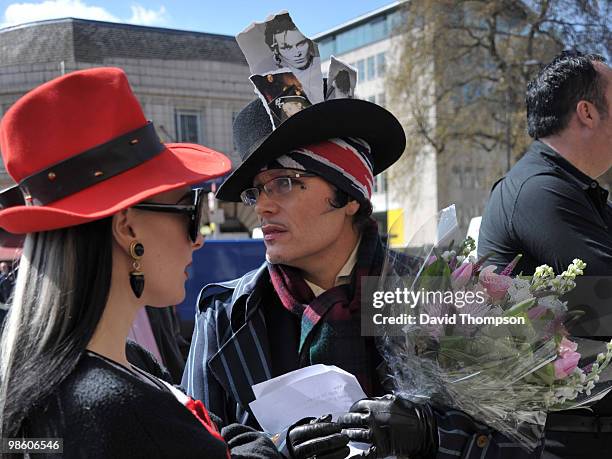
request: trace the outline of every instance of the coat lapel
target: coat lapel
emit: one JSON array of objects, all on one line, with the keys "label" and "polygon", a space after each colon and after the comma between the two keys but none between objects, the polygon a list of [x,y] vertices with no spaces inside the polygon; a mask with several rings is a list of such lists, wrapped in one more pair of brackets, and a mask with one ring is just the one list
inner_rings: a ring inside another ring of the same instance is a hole
[{"label": "coat lapel", "polygon": [[[217,352],[208,361],[209,369],[228,394],[232,394],[233,398],[244,408],[248,410],[248,404],[255,399],[251,386],[271,378],[270,352],[263,312],[259,306],[259,297],[254,293],[246,298],[245,313],[242,318],[238,317],[242,314],[238,306],[240,300],[233,303],[234,307],[231,313],[231,323],[237,323],[241,324],[235,332],[231,333],[231,325],[227,324],[225,330],[218,329],[219,336],[230,335]],[[262,292],[258,285],[248,285],[243,289],[238,289],[237,294],[248,292]],[[262,270],[253,282],[257,284],[267,281]]]}]

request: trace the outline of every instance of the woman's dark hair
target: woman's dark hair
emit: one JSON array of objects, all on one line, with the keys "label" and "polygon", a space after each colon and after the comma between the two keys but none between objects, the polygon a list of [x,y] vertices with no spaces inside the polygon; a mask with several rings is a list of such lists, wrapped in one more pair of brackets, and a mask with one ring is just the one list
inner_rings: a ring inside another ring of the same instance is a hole
[{"label": "woman's dark hair", "polygon": [[44,401],[74,369],[92,337],[102,315],[107,299],[111,282],[112,260],[112,216],[98,221],[63,229],[30,234],[26,237],[13,299],[2,335],[0,349],[0,437],[18,436],[23,421],[34,406]]},{"label": "woman's dark hair", "polygon": [[605,58],[595,54],[584,54],[578,51],[564,51],[550,63],[544,67],[534,79],[528,83],[526,97],[528,132],[532,138],[537,139],[553,135],[566,128],[578,102],[584,100],[591,102],[603,116],[607,116],[608,108],[605,97],[606,85],[605,77],[595,68],[594,62],[605,62]]},{"label": "woman's dark hair", "polygon": [[[362,201],[358,201],[360,205],[359,209],[353,216],[353,225],[361,232],[362,230],[370,219],[373,209],[371,202],[367,199]],[[330,205],[335,208],[341,208],[347,205],[351,201],[356,199],[351,198],[347,193],[335,187],[334,188],[334,197],[330,201]]]}]

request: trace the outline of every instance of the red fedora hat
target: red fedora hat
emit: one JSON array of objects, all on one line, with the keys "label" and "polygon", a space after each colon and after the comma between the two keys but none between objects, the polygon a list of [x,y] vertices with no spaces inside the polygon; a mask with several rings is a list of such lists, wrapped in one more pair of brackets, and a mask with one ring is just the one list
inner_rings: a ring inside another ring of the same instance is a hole
[{"label": "red fedora hat", "polygon": [[143,112],[129,85],[125,74],[120,68],[95,68],[71,73],[43,84],[22,97],[6,112],[0,123],[0,147],[6,170],[18,184],[0,193],[0,226],[9,232],[21,234],[73,226],[106,217],[159,193],[221,176],[230,170],[231,162],[225,155],[208,148],[193,144],[162,144],[152,124],[145,119]]}]

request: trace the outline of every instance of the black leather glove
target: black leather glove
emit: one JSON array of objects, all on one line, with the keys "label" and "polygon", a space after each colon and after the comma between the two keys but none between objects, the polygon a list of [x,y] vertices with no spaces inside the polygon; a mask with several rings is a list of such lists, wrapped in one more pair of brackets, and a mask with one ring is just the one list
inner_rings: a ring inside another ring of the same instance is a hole
[{"label": "black leather glove", "polygon": [[313,418],[306,418],[300,421],[289,428],[287,432],[287,447],[292,459],[305,459],[315,457],[318,459],[344,459],[349,453],[348,445],[349,439],[346,434],[342,433],[342,427],[338,424],[331,421],[331,414],[317,419]]},{"label": "black leather glove", "polygon": [[433,457],[437,451],[437,428],[434,415],[428,404],[419,405],[392,395],[386,395],[381,397],[362,399],[351,406],[350,412],[340,416],[337,422],[343,427],[350,440],[374,444],[370,455],[378,457],[385,457],[391,455],[401,456],[405,455],[421,457]]}]

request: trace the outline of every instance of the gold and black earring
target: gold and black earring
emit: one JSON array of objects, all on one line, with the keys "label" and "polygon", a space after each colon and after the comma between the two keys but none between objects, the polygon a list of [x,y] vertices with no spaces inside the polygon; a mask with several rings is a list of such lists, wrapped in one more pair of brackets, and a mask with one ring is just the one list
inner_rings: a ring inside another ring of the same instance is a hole
[{"label": "gold and black earring", "polygon": [[133,259],[132,265],[133,269],[130,273],[130,285],[136,297],[140,298],[144,289],[144,273],[140,271],[140,263],[139,261],[142,257],[144,253],[144,246],[140,243],[136,241],[132,241],[130,245],[129,252],[130,250],[130,255]]}]

